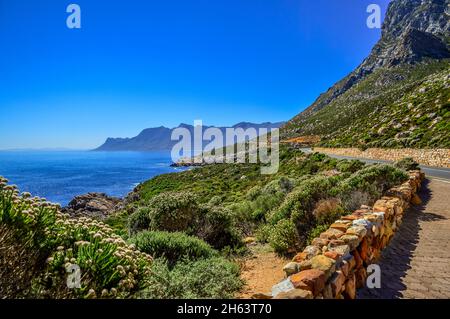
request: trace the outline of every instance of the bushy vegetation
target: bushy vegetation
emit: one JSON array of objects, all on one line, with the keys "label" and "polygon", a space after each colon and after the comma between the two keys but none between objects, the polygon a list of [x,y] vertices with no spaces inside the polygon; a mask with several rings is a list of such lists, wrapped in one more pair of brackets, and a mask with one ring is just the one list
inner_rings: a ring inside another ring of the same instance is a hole
[{"label": "bushy vegetation", "polygon": [[157,259],[153,262],[151,270],[153,274],[150,280],[148,287],[140,293],[139,297],[143,298],[162,299],[185,299],[208,298],[233,298],[235,293],[242,287],[243,283],[239,276],[240,271],[238,266],[222,257],[216,257],[214,258],[180,262],[173,267],[164,259]]},{"label": "bushy vegetation", "polygon": [[230,211],[212,203],[204,204],[200,204],[195,195],[189,192],[182,191],[180,192],[165,192],[157,195],[149,201],[148,206],[139,207],[134,213],[130,215],[128,222],[129,232],[132,235],[144,230],[176,232],[183,232],[187,234],[199,237],[209,243],[214,247],[220,249],[230,245],[240,245],[240,239],[237,235],[233,222],[232,215]]},{"label": "bushy vegetation", "polygon": [[172,233],[163,231],[145,231],[138,234],[129,241],[135,245],[137,249],[150,255],[156,258],[164,257],[171,265],[183,260],[197,260],[203,258],[210,258],[218,255],[216,251],[209,245],[202,240],[198,238],[186,235],[185,233],[177,232]]},{"label": "bushy vegetation", "polygon": [[[340,216],[362,204],[369,204],[391,186],[398,184],[408,178],[403,170],[389,165],[365,165],[358,161],[337,160],[322,154],[305,154],[291,146],[283,146],[280,155],[280,169],[276,175],[261,175],[258,164],[223,164],[211,165],[175,174],[161,175],[139,186],[124,208],[104,223],[87,218],[72,219],[60,212],[59,207],[36,198],[31,199],[29,194],[20,195],[16,189],[1,181],[0,214],[0,243],[21,254],[15,258],[8,258],[9,262],[18,262],[9,277],[2,275],[3,288],[11,296],[57,297],[72,298],[114,297],[129,298],[140,297],[163,298],[229,298],[240,289],[239,268],[232,260],[246,251],[243,238],[255,235],[260,243],[268,243],[278,254],[288,254],[302,248],[308,241]],[[81,289],[68,289],[66,283],[68,264],[80,265],[82,275]],[[16,289],[11,276],[20,276]],[[399,167],[409,168],[411,163],[404,161]]]},{"label": "bushy vegetation", "polygon": [[414,170],[420,169],[419,168],[419,163],[415,162],[413,158],[408,158],[408,157],[394,163],[394,166],[405,171]]},{"label": "bushy vegetation", "polygon": [[[111,228],[101,222],[86,218],[72,219],[60,212],[59,207],[39,198],[33,198],[27,193],[20,194],[15,186],[6,185],[6,179],[0,179],[0,221],[3,232],[8,232],[8,237],[0,236],[5,241],[13,237],[16,244],[22,249],[29,252],[23,256],[34,258],[26,263],[34,266],[29,270],[32,274],[23,273],[17,266],[24,261],[20,258],[10,258],[15,252],[8,249],[14,247],[8,246],[0,250],[1,260],[13,260],[19,264],[11,266],[10,273],[5,277],[0,278],[2,289],[12,294],[6,297],[16,297],[86,298],[103,297],[107,298],[122,297],[130,297],[145,286],[145,279],[149,274],[151,257],[135,249],[114,233]],[[81,272],[80,288],[70,289],[66,286],[67,277],[67,268],[71,265],[79,265]],[[12,284],[22,286],[23,290],[17,291],[8,286]],[[31,278],[31,282],[25,282]]]},{"label": "bushy vegetation", "polygon": [[150,229],[156,230],[177,231],[188,231],[192,226],[192,221],[197,219],[200,211],[198,203],[195,196],[191,193],[187,192],[165,192],[156,196],[149,202],[148,207],[150,208],[149,213]]},{"label": "bushy vegetation", "polygon": [[299,246],[299,241],[298,234],[295,223],[289,219],[282,219],[272,226],[268,234],[268,240],[276,252],[282,253],[295,252],[295,248]]},{"label": "bushy vegetation", "polygon": [[[388,69],[379,69],[316,112],[305,116],[299,115],[288,123],[283,129],[282,134],[286,137],[294,137],[306,135],[318,135],[323,138],[319,145],[329,147],[358,147],[362,149],[373,147],[392,148],[450,148],[450,80],[448,76],[450,69],[449,59],[445,60],[425,62],[415,65],[401,65],[397,67]],[[327,92],[324,96],[318,99],[318,103],[324,99]]]},{"label": "bushy vegetation", "polygon": [[[306,244],[311,233],[332,222],[345,213],[360,207],[361,204],[369,204],[391,186],[396,184],[408,177],[400,170],[388,165],[374,165],[368,166],[357,160],[337,160],[320,153],[306,154],[292,147],[283,146],[280,152],[280,168],[277,174],[269,176],[260,176],[257,164],[243,164],[240,169],[235,165],[211,165],[176,174],[162,175],[139,186],[140,200],[134,203],[135,207],[129,223],[135,220],[144,220],[146,224],[142,228],[154,231],[167,230],[161,222],[151,220],[165,214],[151,212],[167,205],[171,207],[171,220],[177,220],[177,211],[182,212],[187,211],[191,220],[184,225],[182,221],[177,226],[186,225],[176,229],[202,239],[214,248],[221,250],[227,247],[237,251],[242,244],[240,240],[247,236],[256,236],[259,242],[268,243],[280,254],[285,254],[300,248]],[[164,185],[176,183],[176,190],[168,193]],[[164,178],[173,182],[161,182]],[[158,204],[169,200],[170,204]]]},{"label": "bushy vegetation", "polygon": [[305,245],[312,234],[316,234],[320,230],[326,227],[346,212],[350,212],[364,204],[369,204],[379,197],[384,191],[408,178],[404,172],[389,165],[373,165],[362,169],[352,174],[342,174],[334,176],[316,176],[299,183],[278,208],[272,211],[267,221],[273,226],[269,228],[265,225],[261,226],[258,235],[259,240],[266,241],[279,253],[288,253]]}]

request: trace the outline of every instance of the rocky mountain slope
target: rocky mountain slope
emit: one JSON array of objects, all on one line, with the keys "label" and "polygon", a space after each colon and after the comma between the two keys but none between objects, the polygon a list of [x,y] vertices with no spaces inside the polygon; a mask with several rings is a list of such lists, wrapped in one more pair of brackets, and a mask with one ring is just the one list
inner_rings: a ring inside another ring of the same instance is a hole
[{"label": "rocky mountain slope", "polygon": [[390,3],[382,29],[382,37],[359,67],[320,96],[311,106],[288,122],[282,129],[283,137],[288,138],[304,135],[322,135],[322,145],[333,146],[392,147],[449,147],[450,128],[449,97],[450,20],[449,11],[450,0],[395,0]]},{"label": "rocky mountain slope", "polygon": [[[132,138],[108,138],[103,145],[94,150],[97,151],[144,151],[165,150],[169,150],[178,142],[170,140],[172,132],[175,128],[169,128],[162,126],[161,127],[144,129],[140,134]],[[268,129],[281,127],[285,123],[283,122],[258,124],[246,122],[242,122],[231,127],[235,128],[241,128],[245,130],[249,128],[254,128],[258,130],[261,128],[266,128]],[[192,136],[194,136],[194,126],[186,124],[181,124],[177,127],[188,129]],[[217,127],[221,130],[224,138],[226,129],[225,127]],[[207,129],[211,126],[203,126],[203,130]],[[237,142],[242,142],[238,140]]]}]

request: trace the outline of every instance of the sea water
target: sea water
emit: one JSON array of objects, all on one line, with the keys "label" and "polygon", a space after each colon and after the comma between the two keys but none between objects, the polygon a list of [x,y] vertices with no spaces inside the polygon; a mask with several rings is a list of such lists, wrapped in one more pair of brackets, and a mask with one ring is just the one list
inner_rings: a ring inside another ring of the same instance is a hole
[{"label": "sea water", "polygon": [[170,152],[103,152],[81,151],[0,151],[0,175],[9,179],[9,183],[17,185],[21,192],[26,191],[35,196],[44,197],[48,200],[65,206],[75,196],[91,192],[101,192],[111,196],[122,197],[129,193],[140,183],[160,174],[175,172],[183,169],[170,167],[171,161]]}]

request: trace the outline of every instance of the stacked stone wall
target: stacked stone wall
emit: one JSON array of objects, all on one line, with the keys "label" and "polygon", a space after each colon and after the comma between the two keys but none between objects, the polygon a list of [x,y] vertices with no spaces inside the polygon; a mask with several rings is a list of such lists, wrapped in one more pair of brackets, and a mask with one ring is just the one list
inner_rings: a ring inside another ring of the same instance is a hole
[{"label": "stacked stone wall", "polygon": [[296,255],[291,262],[284,267],[287,278],[272,288],[272,297],[278,299],[311,299],[315,298],[336,299],[354,299],[358,288],[365,286],[369,267],[377,262],[383,249],[387,246],[402,222],[403,215],[411,204],[420,204],[417,193],[425,176],[421,171],[410,171],[408,181],[387,191],[383,197],[374,203],[373,207],[363,206],[351,214],[342,217],[334,223],[301,252]]},{"label": "stacked stone wall", "polygon": [[450,149],[412,149],[408,148],[402,149],[393,149],[371,148],[364,151],[356,148],[327,148],[315,147],[313,150],[321,153],[330,154],[360,158],[373,159],[378,160],[397,161],[406,157],[410,157],[420,164],[427,166],[450,168]]}]

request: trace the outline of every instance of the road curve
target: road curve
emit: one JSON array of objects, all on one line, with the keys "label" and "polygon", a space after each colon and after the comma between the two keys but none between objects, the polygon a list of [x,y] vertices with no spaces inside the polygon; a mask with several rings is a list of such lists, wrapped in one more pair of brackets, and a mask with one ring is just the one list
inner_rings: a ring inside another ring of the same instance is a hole
[{"label": "road curve", "polygon": [[[428,178],[435,179],[439,180],[446,183],[450,183],[450,168],[431,167],[429,166],[420,165],[421,170],[425,173]],[[349,159],[349,160],[353,159],[362,161],[366,163],[372,164],[377,163],[386,163],[388,164],[393,163],[392,161],[368,159],[355,157],[337,155],[326,153],[328,156],[339,159]],[[302,151],[306,153],[311,153],[313,152],[311,148],[303,148]]]}]

